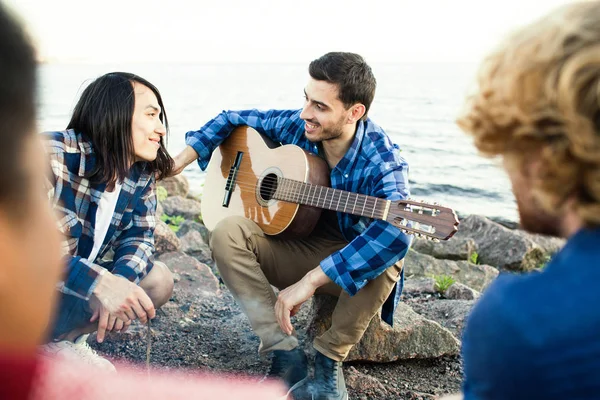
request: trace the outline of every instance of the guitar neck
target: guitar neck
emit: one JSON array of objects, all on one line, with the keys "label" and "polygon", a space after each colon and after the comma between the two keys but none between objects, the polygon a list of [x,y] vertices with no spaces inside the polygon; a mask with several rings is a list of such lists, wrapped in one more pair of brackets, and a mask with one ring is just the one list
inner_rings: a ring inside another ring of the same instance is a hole
[{"label": "guitar neck", "polygon": [[386,220],[390,202],[386,200],[375,197],[346,191],[323,186],[309,184],[294,180],[279,177],[276,191],[273,196],[274,199],[330,210],[372,218]]}]

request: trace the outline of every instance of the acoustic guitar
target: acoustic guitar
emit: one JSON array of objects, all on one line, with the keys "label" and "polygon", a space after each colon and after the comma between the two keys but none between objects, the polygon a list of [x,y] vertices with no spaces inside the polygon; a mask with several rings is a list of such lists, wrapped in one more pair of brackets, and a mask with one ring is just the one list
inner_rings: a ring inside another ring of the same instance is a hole
[{"label": "acoustic guitar", "polygon": [[207,170],[201,205],[203,221],[208,230],[213,230],[219,221],[229,216],[241,216],[251,219],[268,235],[279,235],[288,238],[301,238],[310,234],[318,221],[322,208],[386,221],[400,228],[402,232],[435,240],[447,240],[457,232],[459,221],[453,209],[434,204],[429,204],[421,201],[407,200],[392,201],[362,194],[354,193],[329,187],[329,168],[325,160],[295,145],[277,145],[248,126],[236,128],[226,140],[213,152]]}]

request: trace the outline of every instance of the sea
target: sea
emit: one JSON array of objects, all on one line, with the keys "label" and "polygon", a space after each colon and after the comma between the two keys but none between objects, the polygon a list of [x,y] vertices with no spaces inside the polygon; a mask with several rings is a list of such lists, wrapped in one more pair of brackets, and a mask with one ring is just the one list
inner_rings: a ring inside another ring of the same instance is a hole
[{"label": "sea", "polygon": [[[471,214],[481,214],[510,225],[516,223],[518,216],[510,183],[497,160],[485,158],[478,154],[470,137],[461,131],[455,122],[464,106],[466,97],[474,87],[477,65],[465,63],[400,63],[371,65],[377,81],[377,92],[369,114],[370,118],[384,129],[394,142],[399,145],[403,157],[408,161],[411,198],[438,203],[453,208],[461,217]],[[173,156],[185,147],[185,133],[199,128],[223,110],[258,109],[294,109],[302,107],[304,99],[303,90],[308,80],[307,64],[268,63],[213,63],[195,64],[155,63],[71,64],[52,63],[40,65],[38,84],[38,130],[64,130],[78,97],[89,81],[107,72],[122,71],[135,73],[156,85],[162,95],[170,126],[167,147]],[[184,170],[183,175],[189,179],[191,192],[201,196],[205,174],[194,162]]]}]

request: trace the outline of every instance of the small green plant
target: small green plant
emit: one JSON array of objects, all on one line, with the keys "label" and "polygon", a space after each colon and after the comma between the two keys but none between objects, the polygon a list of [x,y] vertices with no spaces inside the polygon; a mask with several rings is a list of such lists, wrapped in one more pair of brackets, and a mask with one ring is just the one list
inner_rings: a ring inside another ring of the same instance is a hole
[{"label": "small green plant", "polygon": [[469,258],[469,262],[473,264],[479,264],[478,252],[474,251],[470,254]]},{"label": "small green plant", "polygon": [[168,197],[168,193],[166,189],[164,187],[160,186],[159,185],[156,189],[158,201],[161,202],[162,202]]},{"label": "small green plant", "polygon": [[536,267],[537,270],[543,270],[552,258],[550,255],[545,255],[541,261],[540,261]]},{"label": "small green plant", "polygon": [[177,233],[180,228],[180,224],[185,221],[185,218],[181,216],[170,216],[166,214],[162,214],[161,216],[161,220],[166,223],[173,232]]},{"label": "small green plant", "polygon": [[435,285],[434,287],[439,293],[443,294],[452,284],[456,282],[455,279],[450,276],[446,275],[434,275],[433,278],[435,281]]}]

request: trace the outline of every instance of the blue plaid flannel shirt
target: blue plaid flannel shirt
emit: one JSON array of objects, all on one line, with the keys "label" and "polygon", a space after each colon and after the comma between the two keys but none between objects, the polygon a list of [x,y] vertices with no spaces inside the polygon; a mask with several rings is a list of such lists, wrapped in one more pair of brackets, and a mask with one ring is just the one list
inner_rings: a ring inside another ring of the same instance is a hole
[{"label": "blue plaid flannel shirt", "polygon": [[88,300],[98,281],[98,277],[108,270],[137,284],[149,272],[153,265],[155,216],[157,203],[154,175],[144,171],[144,163],[136,163],[122,185],[113,216],[101,248],[96,259],[91,261],[87,259],[93,249],[95,220],[98,204],[107,184],[92,183],[85,177],[94,167],[95,157],[91,143],[72,130],[57,132],[45,132],[41,134],[50,163],[51,171],[47,184],[49,200],[57,215],[59,229],[63,234],[63,254],[65,258],[66,269],[63,280],[59,285],[59,290],[64,293]]},{"label": "blue plaid flannel shirt", "polygon": [[[405,256],[411,243],[410,237],[388,222],[337,212],[339,226],[349,244],[321,261],[320,266],[327,275],[331,279],[351,296],[355,294],[371,280]],[[369,195],[394,201],[407,198],[409,194],[408,179],[408,164],[399,154],[399,147],[393,143],[381,128],[368,119],[358,123],[354,140],[344,157],[331,171],[330,177],[333,188]],[[247,125],[275,141],[284,144],[293,144],[313,153],[320,153],[317,145],[307,140],[304,134],[304,122],[300,117],[301,110],[247,110],[243,111],[224,111],[197,131],[191,131],[186,134],[186,141],[199,155],[198,161],[202,170],[206,169],[213,150],[238,126]],[[393,321],[393,314],[401,294],[404,276],[403,271],[400,280],[382,307],[382,319],[391,325]]]}]

